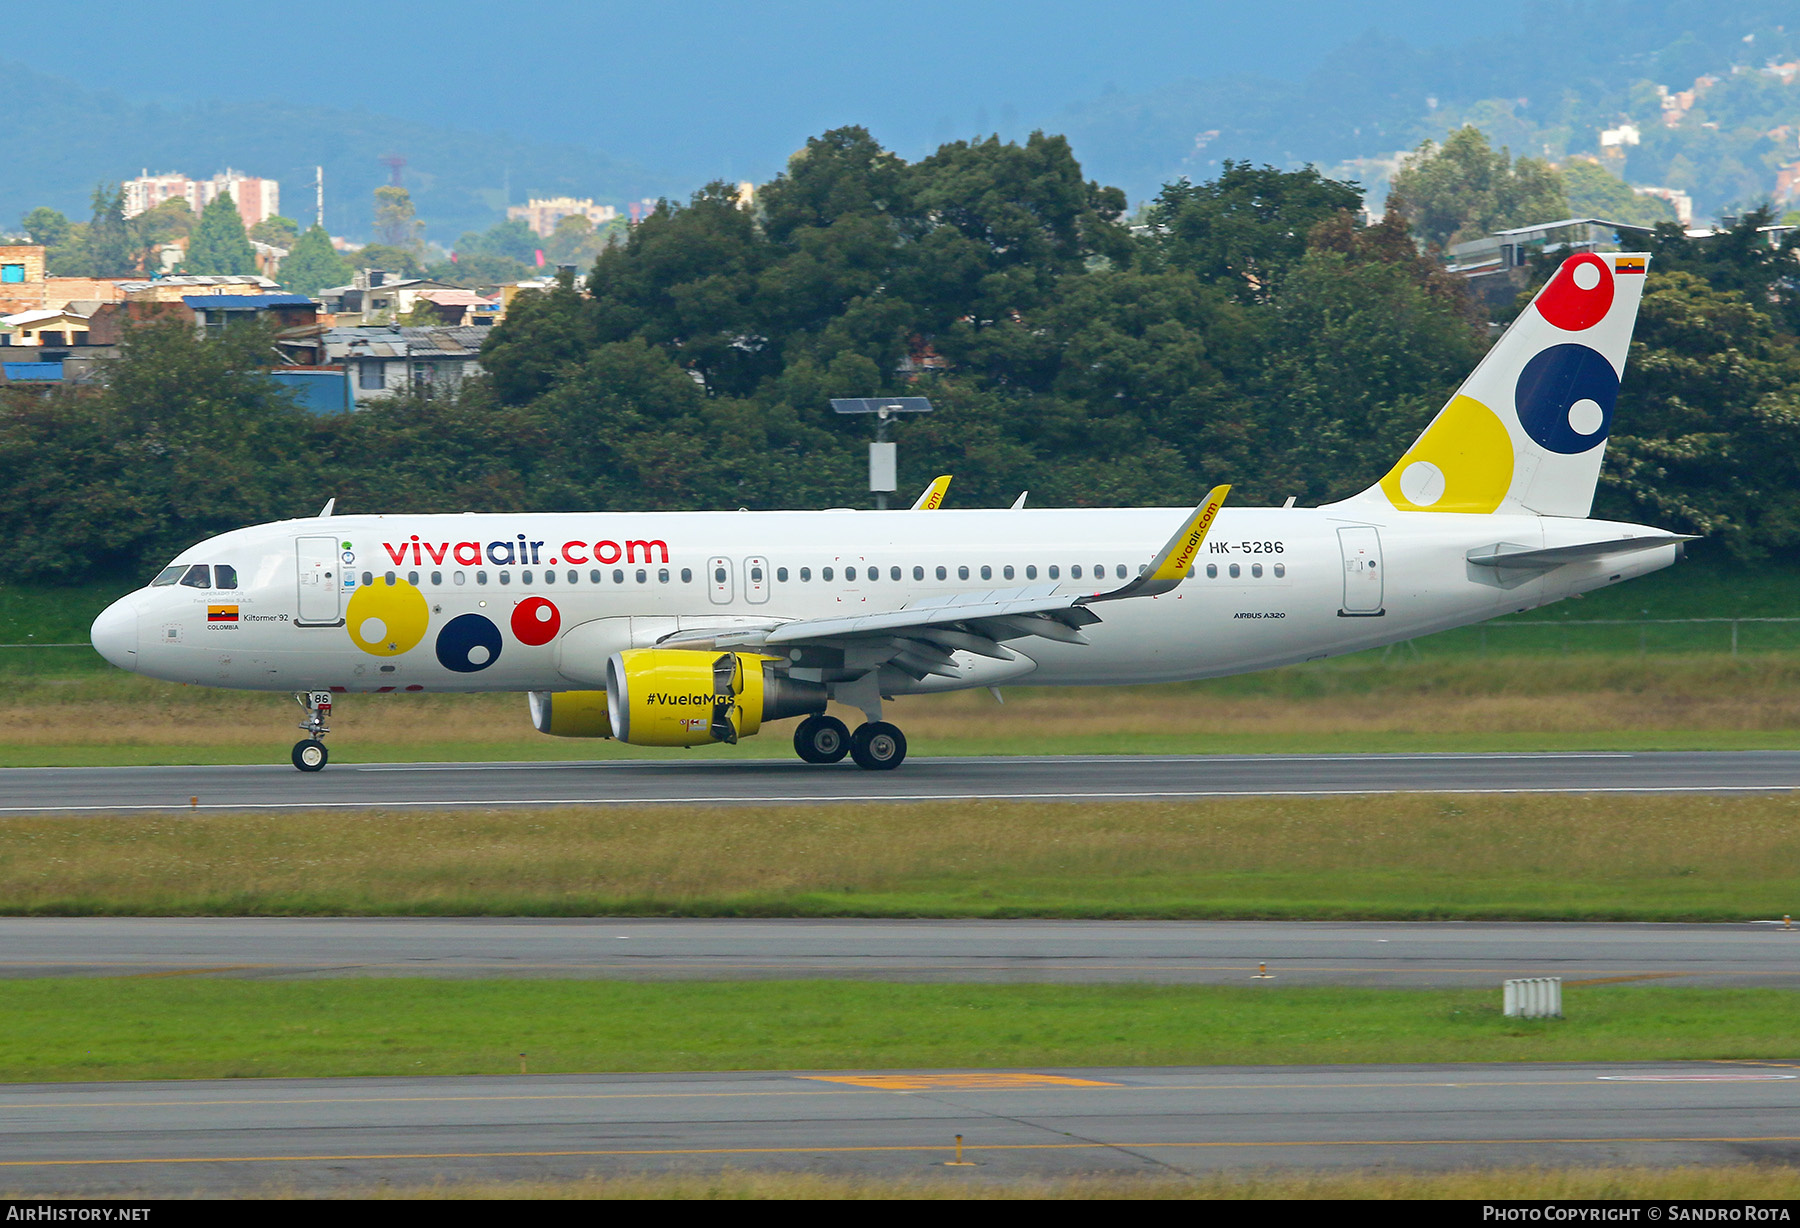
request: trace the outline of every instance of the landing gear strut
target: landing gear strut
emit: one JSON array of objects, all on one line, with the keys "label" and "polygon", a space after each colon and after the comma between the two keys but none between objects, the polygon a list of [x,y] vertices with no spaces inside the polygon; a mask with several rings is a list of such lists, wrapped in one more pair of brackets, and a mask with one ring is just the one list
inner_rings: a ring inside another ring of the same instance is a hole
[{"label": "landing gear strut", "polygon": [[292,751],[292,762],[297,769],[306,772],[317,772],[325,766],[329,758],[329,752],[322,739],[329,731],[325,722],[331,711],[331,695],[329,691],[296,692],[295,698],[307,712],[307,720],[298,727],[308,733],[309,737],[296,743]]}]

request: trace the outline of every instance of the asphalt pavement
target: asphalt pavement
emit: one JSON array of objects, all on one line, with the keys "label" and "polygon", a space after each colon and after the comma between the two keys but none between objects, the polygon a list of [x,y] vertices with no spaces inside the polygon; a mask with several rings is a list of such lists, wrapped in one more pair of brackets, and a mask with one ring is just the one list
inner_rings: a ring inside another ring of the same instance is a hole
[{"label": "asphalt pavement", "polygon": [[0,769],[0,814],[179,810],[566,805],[866,802],[960,799],[1058,801],[1200,798],[1263,795],[1319,796],[1400,792],[1564,793],[1571,792],[1767,792],[1800,789],[1800,751],[1307,755],[1089,756],[918,758],[891,772],[866,772],[846,762],[822,767],[784,760],[706,759],[544,763],[374,764],[334,763],[315,775],[280,765]]},{"label": "asphalt pavement", "polygon": [[288,979],[338,977],[705,979],[841,978],[957,982],[1147,982],[1203,984],[1323,984],[1365,986],[1494,986],[1513,976],[1561,976],[1566,982],[1653,981],[1692,986],[1800,986],[1800,928],[1785,929],[1778,919],[1762,924],[1383,922],[888,920],[381,918],[96,918],[0,917],[0,977],[190,975]]},{"label": "asphalt pavement", "polygon": [[[1751,1063],[1662,1063],[923,1071],[849,1071],[12,1085],[0,1087],[0,1190],[33,1197],[50,1193],[180,1195],[297,1187],[312,1192],[475,1180],[571,1178],[589,1175],[736,1168],[972,1182],[1086,1174],[1167,1177],[1229,1169],[1462,1168],[1487,1165],[1800,1163],[1800,1067]],[[960,1133],[969,1167],[949,1166]]]}]

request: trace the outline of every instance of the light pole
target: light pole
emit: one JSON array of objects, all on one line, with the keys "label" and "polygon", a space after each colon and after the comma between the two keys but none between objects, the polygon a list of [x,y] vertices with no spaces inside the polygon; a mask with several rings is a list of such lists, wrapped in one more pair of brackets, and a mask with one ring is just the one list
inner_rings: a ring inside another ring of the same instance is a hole
[{"label": "light pole", "polygon": [[832,409],[839,414],[876,414],[876,440],[870,444],[869,461],[869,489],[876,495],[876,510],[887,510],[887,495],[897,489],[897,446],[886,438],[888,427],[895,415],[902,413],[927,413],[933,410],[927,397],[900,397],[896,398],[831,398]]}]

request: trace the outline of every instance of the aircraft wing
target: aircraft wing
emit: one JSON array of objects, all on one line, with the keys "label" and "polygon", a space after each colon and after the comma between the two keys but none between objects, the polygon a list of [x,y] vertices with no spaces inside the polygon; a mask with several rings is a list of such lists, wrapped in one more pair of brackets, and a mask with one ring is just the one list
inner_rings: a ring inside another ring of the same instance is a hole
[{"label": "aircraft wing", "polygon": [[957,677],[950,655],[958,649],[1001,660],[1014,659],[1002,642],[1035,637],[1076,645],[1088,643],[1080,629],[1103,621],[1092,607],[1095,603],[1171,592],[1186,577],[1229,488],[1216,487],[1137,576],[1118,588],[1099,592],[1070,592],[1057,583],[949,594],[922,599],[892,611],[714,629],[698,628],[680,631],[659,641],[659,647],[766,652],[782,656],[817,648],[842,656],[845,669],[866,671],[890,663],[919,678],[929,674]]}]

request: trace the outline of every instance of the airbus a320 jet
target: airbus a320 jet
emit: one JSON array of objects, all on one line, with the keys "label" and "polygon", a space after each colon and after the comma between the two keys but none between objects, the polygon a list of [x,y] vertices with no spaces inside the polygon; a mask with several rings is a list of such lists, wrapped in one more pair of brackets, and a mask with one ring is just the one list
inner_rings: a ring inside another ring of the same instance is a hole
[{"label": "airbus a320 jet", "polygon": [[[544,734],[663,747],[734,743],[783,718],[801,717],[792,741],[802,760],[891,770],[906,758],[906,736],[882,714],[894,696],[988,687],[1133,684],[1213,677],[1323,659],[1529,609],[1671,565],[1686,538],[1653,527],[1588,519],[1646,273],[1646,255],[1583,253],[1567,260],[1389,472],[1355,497],[1316,508],[1224,508],[1224,485],[1192,508],[407,515],[329,515],[244,528],[198,543],[95,620],[92,643],[114,665],[157,678],[207,686],[295,692],[307,715],[291,759],[304,772],[325,767],[327,718],[338,693],[527,692],[531,722]],[[825,709],[831,700],[864,715],[854,732]],[[942,486],[920,501],[935,509]]]}]

